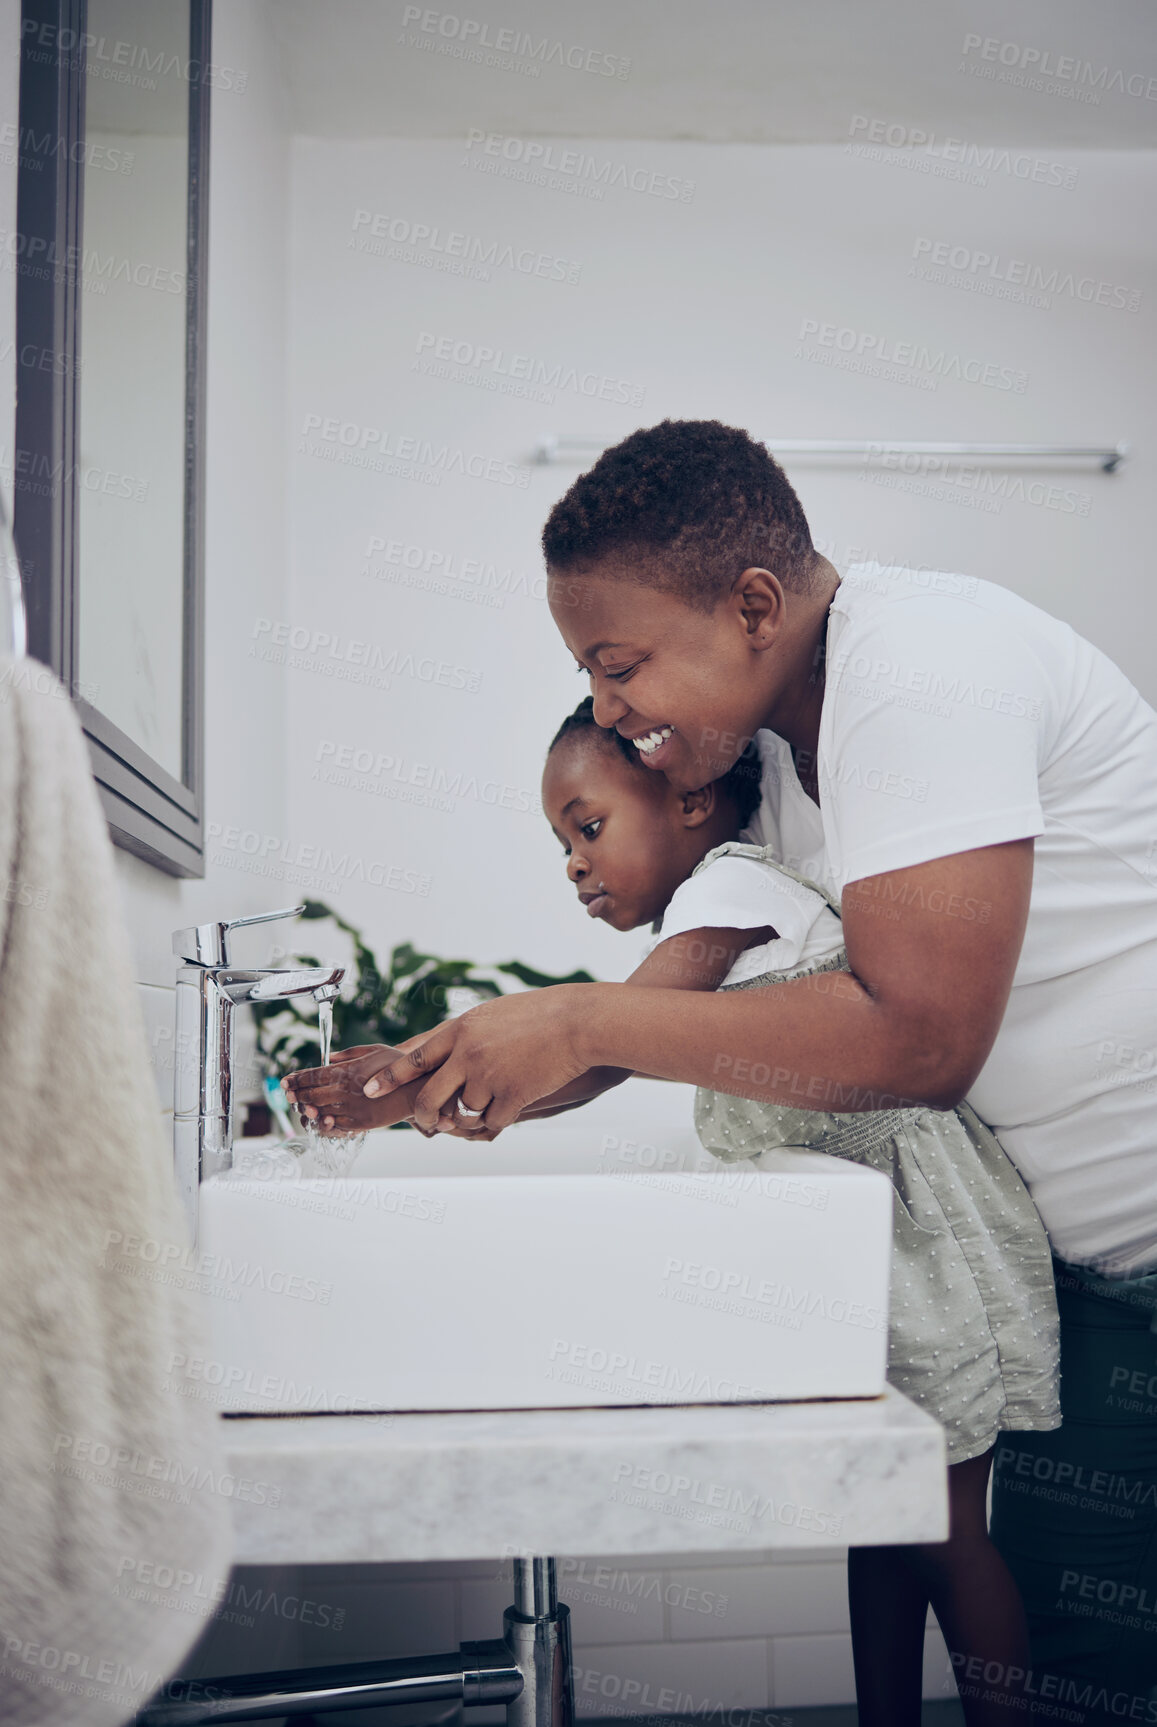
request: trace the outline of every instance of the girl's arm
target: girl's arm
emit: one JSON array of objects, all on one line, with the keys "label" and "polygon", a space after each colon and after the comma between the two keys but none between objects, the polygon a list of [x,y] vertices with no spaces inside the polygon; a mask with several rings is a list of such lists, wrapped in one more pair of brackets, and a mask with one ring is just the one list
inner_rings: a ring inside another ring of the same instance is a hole
[{"label": "girl's arm", "polygon": [[[707,928],[682,933],[658,943],[626,981],[627,986],[705,991],[717,989],[743,951],[776,938],[776,932],[767,925],[757,929]],[[636,1074],[632,1069],[604,1066],[591,1069],[577,1079],[520,1111],[519,1121],[551,1116],[577,1108]],[[468,1137],[482,1137],[484,1130],[466,1131]]]}]

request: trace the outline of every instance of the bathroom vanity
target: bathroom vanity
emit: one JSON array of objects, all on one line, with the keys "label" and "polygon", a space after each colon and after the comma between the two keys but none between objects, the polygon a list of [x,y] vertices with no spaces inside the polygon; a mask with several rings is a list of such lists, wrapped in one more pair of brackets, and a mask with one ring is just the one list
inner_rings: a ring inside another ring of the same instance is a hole
[{"label": "bathroom vanity", "polygon": [[635,1081],[572,1117],[515,1126],[490,1145],[390,1131],[371,1134],[347,1174],[318,1179],[276,1145],[239,1145],[233,1165],[199,1184],[195,1270],[210,1328],[205,1356],[183,1366],[222,1415],[239,1564],[326,1564],[509,1558],[515,1595],[498,1638],[441,1655],[198,1682],[213,1700],[175,1695],[149,1707],[146,1727],[260,1719],[299,1708],[357,1708],[404,1700],[506,1705],[510,1727],[569,1727],[573,1719],[569,1617],[549,1555],[656,1555],[936,1541],[948,1534],[944,1430],[885,1383],[892,1188],[882,1175],[845,1161],[787,1149],[727,1167],[703,1153],[686,1118],[687,1089]]},{"label": "bathroom vanity", "polygon": [[384,1703],[443,1701],[468,1707],[505,1703],[508,1727],[574,1727],[569,1611],[557,1597],[553,1553],[591,1556],[761,1550],[944,1540],[948,1530],[943,1429],[893,1390],[876,1399],[744,1405],[225,1419],[225,1459],[234,1487],[236,1562],[243,1564],[382,1562],[510,1557],[513,1597],[500,1636],[440,1655],[197,1681],[193,1697],[176,1694],[149,1707],[138,1727],[191,1727],[320,1709],[356,1710]]}]

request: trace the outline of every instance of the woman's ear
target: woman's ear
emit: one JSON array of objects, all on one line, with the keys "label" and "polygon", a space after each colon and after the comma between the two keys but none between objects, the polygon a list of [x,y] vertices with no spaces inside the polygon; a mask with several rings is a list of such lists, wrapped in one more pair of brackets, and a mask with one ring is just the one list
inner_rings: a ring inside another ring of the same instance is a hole
[{"label": "woman's ear", "polygon": [[681,794],[680,799],[682,826],[686,829],[696,829],[708,820],[716,808],[716,798],[715,785],[710,783],[701,788]]},{"label": "woman's ear", "polygon": [[773,643],[784,624],[786,607],[782,583],[774,573],[764,568],[753,566],[743,571],[733,584],[731,599],[744,633],[753,647],[764,649]]}]

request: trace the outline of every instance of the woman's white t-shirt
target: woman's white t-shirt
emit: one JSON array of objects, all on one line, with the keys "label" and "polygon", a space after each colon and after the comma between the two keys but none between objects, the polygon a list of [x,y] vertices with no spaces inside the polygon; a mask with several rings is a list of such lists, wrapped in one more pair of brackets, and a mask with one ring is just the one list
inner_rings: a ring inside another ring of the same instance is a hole
[{"label": "woman's white t-shirt", "polygon": [[[840,896],[847,883],[970,850],[1035,835],[1033,883],[1026,932],[1001,1030],[967,1100],[998,1135],[1031,1191],[1058,1255],[1118,1276],[1157,1264],[1157,716],[1116,665],[1071,627],[996,584],[970,577],[861,564],[846,573],[831,604],[818,754],[819,807],[802,792],[787,743],[767,731],[759,736],[764,765],[762,806],[743,835]],[[982,923],[986,910],[978,901],[932,908]]]}]

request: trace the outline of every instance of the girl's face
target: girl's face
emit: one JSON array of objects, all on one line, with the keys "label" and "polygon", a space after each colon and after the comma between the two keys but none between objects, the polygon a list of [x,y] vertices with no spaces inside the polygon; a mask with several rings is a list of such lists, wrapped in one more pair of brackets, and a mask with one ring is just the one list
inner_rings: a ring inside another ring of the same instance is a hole
[{"label": "girl's face", "polygon": [[[580,579],[553,577],[548,590],[553,617],[580,670],[589,675],[596,722],[635,742],[645,767],[664,777],[679,791],[695,790],[722,776],[733,765],[757,730],[768,722],[782,676],[771,648],[783,630],[782,591],[774,578],[744,586],[744,577],[710,614],[696,610],[677,597],[624,576],[609,579],[594,574]],[[574,604],[575,590],[581,586],[582,606]]]},{"label": "girl's face", "polygon": [[567,855],[567,873],[589,915],[622,932],[653,922],[664,910],[676,888],[705,853],[703,829],[715,804],[710,791],[683,799],[661,775],[649,776],[622,757],[615,741],[579,732],[563,740],[550,752],[542,779],[543,808]]}]

